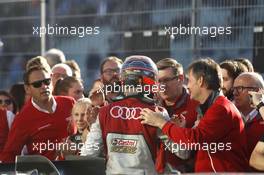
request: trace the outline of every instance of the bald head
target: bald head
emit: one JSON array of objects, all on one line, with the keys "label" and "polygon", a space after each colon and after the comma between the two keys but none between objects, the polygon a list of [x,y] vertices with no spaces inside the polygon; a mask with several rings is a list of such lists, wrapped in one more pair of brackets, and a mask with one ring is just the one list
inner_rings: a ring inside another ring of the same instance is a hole
[{"label": "bald head", "polygon": [[251,102],[250,97],[248,93],[250,91],[259,91],[259,89],[263,89],[264,88],[264,84],[262,76],[257,73],[253,72],[246,72],[241,74],[235,79],[233,88],[234,102],[236,106],[240,111],[240,112],[244,114],[244,116],[247,116],[253,109],[251,106]]},{"label": "bald head", "polygon": [[241,74],[235,79],[235,83],[237,81],[241,81],[243,82],[243,86],[250,86],[263,89],[264,87],[264,82],[263,77],[259,74],[255,72],[245,72]]}]

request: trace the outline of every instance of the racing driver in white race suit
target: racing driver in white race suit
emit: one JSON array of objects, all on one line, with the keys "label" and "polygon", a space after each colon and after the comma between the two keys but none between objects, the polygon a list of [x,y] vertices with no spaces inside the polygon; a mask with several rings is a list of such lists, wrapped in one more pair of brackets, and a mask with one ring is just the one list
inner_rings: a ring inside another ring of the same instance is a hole
[{"label": "racing driver in white race suit", "polygon": [[149,57],[136,55],[126,58],[121,70],[122,91],[122,95],[118,96],[115,102],[101,108],[98,116],[96,122],[92,125],[86,141],[81,151],[82,156],[98,157],[103,151],[106,157],[106,174],[134,174],[138,175],[145,174],[153,175],[158,173],[162,173],[164,169],[164,150],[162,146],[162,142],[158,136],[160,132],[157,128],[146,125],[142,125],[139,118],[140,112],[143,108],[149,108],[153,110],[160,111],[166,119],[169,119],[165,109],[155,106],[154,101],[155,92],[159,89],[157,82],[157,75],[158,71],[154,62]]}]

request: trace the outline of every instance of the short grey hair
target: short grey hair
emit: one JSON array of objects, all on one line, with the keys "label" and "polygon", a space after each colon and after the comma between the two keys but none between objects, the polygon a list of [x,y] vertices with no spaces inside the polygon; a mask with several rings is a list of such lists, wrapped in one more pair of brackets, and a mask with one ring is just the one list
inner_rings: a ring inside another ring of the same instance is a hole
[{"label": "short grey hair", "polygon": [[66,64],[62,63],[61,63],[54,65],[51,70],[53,74],[53,71],[57,68],[62,68],[67,72],[65,73],[69,76],[72,76],[73,73],[71,68]]},{"label": "short grey hair", "polygon": [[46,58],[51,68],[56,64],[65,62],[66,60],[64,53],[60,50],[55,48],[53,48],[51,49],[44,53],[46,54],[42,55]]}]

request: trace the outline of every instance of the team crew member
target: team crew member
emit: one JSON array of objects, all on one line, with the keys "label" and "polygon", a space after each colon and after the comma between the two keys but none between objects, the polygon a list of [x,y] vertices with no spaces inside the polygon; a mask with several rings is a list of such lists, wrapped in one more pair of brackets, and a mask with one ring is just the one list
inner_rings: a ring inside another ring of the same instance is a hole
[{"label": "team crew member", "polygon": [[[258,142],[255,147],[251,155],[250,160],[250,165],[256,169],[260,171],[264,171],[264,135],[262,135],[262,137]],[[252,103],[252,105],[256,107],[256,108],[259,112],[263,120],[264,120],[264,90],[259,90],[261,91],[255,92],[252,91],[248,93],[251,95]]]},{"label": "team crew member", "polygon": [[[160,84],[164,86],[164,90],[161,89],[159,92],[159,96],[161,101],[161,105],[167,110],[169,115],[172,120],[180,126],[189,128],[193,127],[194,123],[197,118],[197,113],[196,109],[198,106],[198,102],[194,100],[190,99],[190,95],[188,94],[187,90],[184,86],[184,76],[183,69],[182,65],[175,60],[171,58],[166,58],[157,62],[158,72],[158,80]],[[184,161],[173,154],[167,150],[166,153],[167,153],[166,158],[170,165],[174,168],[182,172],[191,171],[191,170],[187,165],[187,161]],[[189,154],[177,152],[176,154],[182,158],[187,159]]]},{"label": "team crew member", "polygon": [[100,74],[100,79],[103,84],[103,87],[99,87],[104,89],[105,98],[107,102],[111,103],[114,98],[119,95],[119,92],[114,90],[115,86],[116,85],[120,85],[120,72],[123,61],[117,57],[111,56],[109,57],[108,57],[101,63],[100,67],[100,71],[101,75]]},{"label": "team crew member", "polygon": [[21,112],[16,117],[9,132],[8,139],[3,151],[0,156],[0,160],[3,162],[14,162],[16,155],[20,155],[23,146],[26,145],[28,150],[28,154],[40,154],[52,160],[56,159],[56,143],[69,136],[67,128],[68,124],[68,119],[70,119],[72,109],[74,101],[71,97],[53,97],[51,91],[51,73],[45,67],[37,66],[35,67],[31,67],[24,75],[25,88],[32,98],[27,102]]},{"label": "team crew member", "polygon": [[176,143],[183,143],[189,146],[190,149],[197,149],[197,155],[195,165],[195,172],[229,172],[248,171],[248,161],[246,155],[246,137],[242,120],[239,112],[232,103],[227,98],[223,96],[219,90],[222,84],[222,79],[220,67],[212,59],[201,59],[191,64],[189,68],[189,81],[187,86],[190,91],[191,98],[200,102],[200,108],[201,118],[198,125],[194,129],[186,128],[182,128],[169,121],[164,120],[162,116],[159,112],[155,112],[145,108],[141,113],[142,123],[158,127]]},{"label": "team crew member", "polygon": [[[149,58],[144,56],[131,56],[126,59],[121,70],[121,81],[126,88],[123,96],[119,97],[120,101],[117,101],[101,108],[96,122],[92,125],[85,144],[82,148],[81,155],[92,156],[99,156],[103,147],[107,158],[106,171],[107,174],[157,174],[155,169],[162,171],[162,159],[162,150],[159,151],[160,140],[158,139],[157,128],[142,125],[139,119],[140,111],[144,108],[156,109],[155,108],[152,91],[149,88],[154,86],[156,82],[157,72],[157,68],[153,61]],[[144,88],[148,86],[148,92],[144,91],[136,91],[133,87]]]},{"label": "team crew member", "polygon": [[161,100],[161,104],[166,108],[168,112],[170,117],[180,116],[184,117],[186,121],[186,125],[184,127],[190,128],[193,127],[194,123],[195,122],[197,118],[196,117],[197,113],[196,109],[198,106],[198,102],[194,100],[190,99],[190,95],[188,94],[187,90],[184,86],[184,76],[183,69],[182,65],[175,60],[170,58],[166,58],[157,62],[158,72],[158,80],[160,84],[164,85],[164,90],[160,90],[159,92],[159,96]]},{"label": "team crew member", "polygon": [[10,128],[14,118],[14,114],[10,111],[5,111],[7,110],[0,109],[0,153],[2,152],[2,148],[3,149],[6,142],[8,136],[9,128]]},{"label": "team crew member", "polygon": [[[234,102],[239,111],[241,112],[242,118],[245,124],[245,128],[247,139],[247,153],[248,159],[249,159],[252,152],[257,143],[264,133],[264,127],[263,122],[264,122],[261,116],[257,110],[250,104],[252,103],[249,97],[249,95],[248,91],[253,91],[258,92],[261,88],[263,91],[264,87],[264,82],[262,76],[254,72],[247,72],[240,74],[235,80],[233,89],[234,97]],[[253,169],[251,169],[251,171],[256,171]]]},{"label": "team crew member", "polygon": [[247,68],[241,63],[236,61],[231,60],[227,60],[221,63],[220,64],[221,70],[223,78],[223,85],[222,90],[225,96],[231,101],[233,100],[234,96],[232,90],[233,85],[235,80],[238,75],[244,72],[247,72]]}]

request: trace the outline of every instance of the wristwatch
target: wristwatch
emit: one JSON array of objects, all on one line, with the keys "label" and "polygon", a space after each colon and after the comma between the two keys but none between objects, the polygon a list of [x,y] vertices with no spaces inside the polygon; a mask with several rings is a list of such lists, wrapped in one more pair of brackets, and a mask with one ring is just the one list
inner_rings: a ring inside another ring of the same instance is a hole
[{"label": "wristwatch", "polygon": [[257,110],[259,111],[261,107],[263,107],[264,106],[264,102],[262,100],[256,107]]}]

